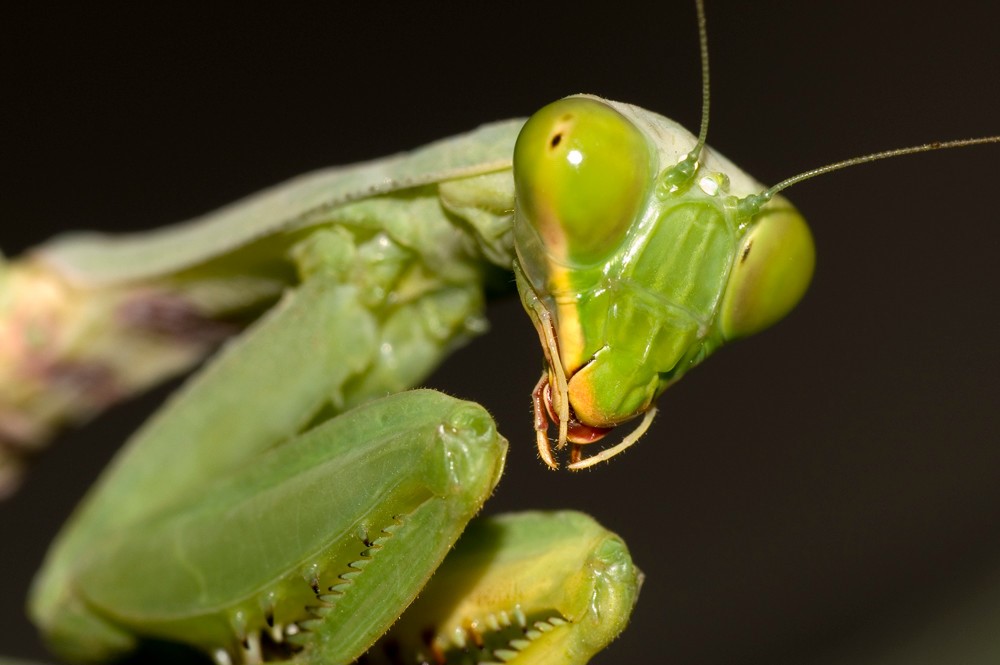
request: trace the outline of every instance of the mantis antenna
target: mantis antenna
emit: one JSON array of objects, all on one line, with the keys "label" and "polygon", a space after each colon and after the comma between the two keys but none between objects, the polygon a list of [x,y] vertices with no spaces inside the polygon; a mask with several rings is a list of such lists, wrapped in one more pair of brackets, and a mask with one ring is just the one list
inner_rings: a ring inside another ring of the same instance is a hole
[{"label": "mantis antenna", "polygon": [[696,156],[699,155],[706,142],[709,122],[710,98],[710,83],[709,56],[707,34],[707,23],[703,0],[696,0],[702,84],[702,107],[699,133],[697,143],[690,153]]},{"label": "mantis antenna", "polygon": [[[754,212],[779,192],[803,181],[849,167],[896,157],[939,150],[1000,143],[1000,135],[933,142],[919,145],[876,152],[836,162],[806,171],[783,180],[761,194],[748,197],[744,199],[750,206],[750,211]],[[704,7],[704,0],[696,0],[702,82],[702,106],[700,128],[696,145],[678,167],[690,161],[692,167],[696,166],[696,161],[706,142],[709,122],[710,98],[710,77],[706,14]]]},{"label": "mantis antenna", "polygon": [[849,167],[895,157],[944,149],[967,147],[984,144],[1000,143],[1000,135],[990,136],[966,139],[960,139],[941,142],[933,142],[909,147],[886,150],[841,161],[810,170],[788,178],[773,186],[763,194],[769,198],[781,191],[795,184],[814,177]]},{"label": "mantis antenna", "polygon": [[661,186],[669,190],[675,190],[689,181],[698,169],[698,160],[706,142],[709,122],[710,94],[709,55],[708,49],[707,22],[703,0],[696,0],[702,82],[702,105],[700,127],[697,142],[688,154],[676,164],[666,169],[660,177]]},{"label": "mantis antenna", "polygon": [[806,171],[783,180],[760,194],[747,196],[740,201],[739,207],[742,212],[753,215],[776,194],[796,184],[809,179],[846,168],[863,164],[901,156],[938,150],[1000,143],[1000,135],[928,143],[919,145],[876,152],[836,162]]},{"label": "mantis antenna", "polygon": [[972,139],[956,139],[952,141],[934,141],[904,148],[896,148],[854,157],[806,171],[785,179],[761,194],[753,194],[740,201],[740,207],[753,214],[777,193],[805,180],[853,166],[898,157],[936,150],[946,150],[950,148],[966,148],[970,146],[991,143],[1000,143],[1000,135],[984,136]]}]

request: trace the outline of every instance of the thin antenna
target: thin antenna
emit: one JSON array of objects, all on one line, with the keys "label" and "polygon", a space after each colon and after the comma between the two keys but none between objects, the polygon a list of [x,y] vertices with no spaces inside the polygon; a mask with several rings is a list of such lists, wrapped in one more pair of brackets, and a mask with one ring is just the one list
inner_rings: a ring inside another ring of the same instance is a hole
[{"label": "thin antenna", "polygon": [[700,131],[696,143],[688,153],[677,163],[664,169],[659,179],[658,189],[668,193],[676,191],[690,183],[692,178],[698,169],[699,158],[706,142],[709,119],[709,68],[708,53],[707,24],[703,0],[696,0],[702,77],[702,110]]},{"label": "thin antenna", "polygon": [[709,61],[707,30],[707,23],[703,0],[696,0],[696,8],[697,12],[702,82],[702,105],[700,129],[697,142],[691,153],[696,155],[700,153],[706,142],[709,122],[710,96]]},{"label": "thin antenna", "polygon": [[888,150],[874,153],[837,162],[807,171],[784,180],[773,186],[761,195],[765,201],[770,199],[779,192],[793,185],[808,179],[845,168],[889,158],[944,149],[964,147],[985,144],[1000,143],[1000,135],[976,138],[955,140],[940,142],[934,142],[910,147]]},{"label": "thin antenna", "polygon": [[739,199],[738,206],[739,214],[747,219],[757,214],[763,206],[771,200],[774,195],[791,186],[814,177],[849,167],[894,157],[945,149],[1000,143],[1000,135],[985,137],[936,142],[909,147],[882,151],[837,162],[810,170],[788,178],[759,194],[751,194]]}]

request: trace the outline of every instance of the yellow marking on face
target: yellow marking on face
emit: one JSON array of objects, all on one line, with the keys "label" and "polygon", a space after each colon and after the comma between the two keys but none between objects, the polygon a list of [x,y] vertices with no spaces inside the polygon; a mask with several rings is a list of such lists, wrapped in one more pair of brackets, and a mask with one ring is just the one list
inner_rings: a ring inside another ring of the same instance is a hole
[{"label": "yellow marking on face", "polygon": [[565,267],[558,265],[551,265],[549,274],[553,293],[556,294],[556,335],[559,346],[559,353],[569,378],[583,363],[583,357],[585,340],[579,316],[579,312],[575,299],[565,296],[571,293],[570,271]]}]

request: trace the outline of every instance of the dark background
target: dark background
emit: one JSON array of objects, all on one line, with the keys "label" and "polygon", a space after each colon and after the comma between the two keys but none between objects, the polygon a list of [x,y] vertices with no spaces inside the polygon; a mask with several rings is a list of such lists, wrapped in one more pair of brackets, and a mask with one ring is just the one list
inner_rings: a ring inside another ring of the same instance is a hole
[{"label": "dark background", "polygon": [[[493,306],[494,332],[460,352],[429,383],[487,405],[512,443],[508,471],[488,510],[569,506],[590,512],[625,538],[648,577],[630,629],[597,663],[806,664],[860,634],[874,643],[896,640],[885,621],[903,630],[950,587],[973,584],[1000,559],[998,298],[1000,235],[996,170],[1000,145],[886,161],[799,185],[788,193],[812,223],[819,251],[816,282],[791,318],[759,337],[724,350],[664,395],[653,431],[631,452],[588,474],[548,473],[534,457],[528,396],[542,359],[534,332],[514,299]],[[431,14],[424,7],[327,7],[311,12],[118,8],[37,9],[1,18],[0,241],[9,255],[68,228],[143,229],[186,218],[303,171],[399,151],[500,118],[522,115],[568,93],[589,92],[642,105],[697,128],[700,105],[695,15],[689,2],[670,2],[647,14],[613,3],[596,15],[571,7],[520,11],[493,3]],[[1000,132],[998,6],[957,0],[926,13],[909,3],[833,2],[709,3],[713,82],[711,144],[766,184],[831,161],[889,147]],[[43,651],[20,609],[28,580],[60,522],[117,446],[167,392],[163,389],[65,436],[40,460],[22,493],[0,507],[0,644],[5,655],[42,657]]]}]

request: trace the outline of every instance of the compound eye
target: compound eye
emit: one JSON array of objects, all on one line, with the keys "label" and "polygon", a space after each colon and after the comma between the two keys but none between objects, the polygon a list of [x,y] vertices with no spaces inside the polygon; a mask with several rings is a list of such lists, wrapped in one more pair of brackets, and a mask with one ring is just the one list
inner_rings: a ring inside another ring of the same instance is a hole
[{"label": "compound eye", "polygon": [[762,210],[754,224],[744,237],[729,278],[720,313],[720,329],[726,340],[743,337],[763,330],[787,315],[803,296],[811,280],[815,263],[815,249],[812,236],[803,217],[791,207]]},{"label": "compound eye", "polygon": [[571,263],[593,263],[611,254],[619,245],[638,214],[656,172],[648,141],[634,124],[607,104],[593,99],[577,97],[560,100],[541,109],[529,119],[519,134],[514,151],[514,174],[519,213],[536,230],[551,257]]}]

